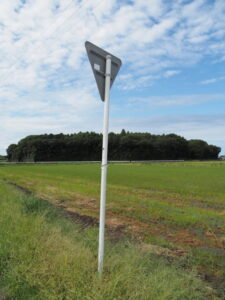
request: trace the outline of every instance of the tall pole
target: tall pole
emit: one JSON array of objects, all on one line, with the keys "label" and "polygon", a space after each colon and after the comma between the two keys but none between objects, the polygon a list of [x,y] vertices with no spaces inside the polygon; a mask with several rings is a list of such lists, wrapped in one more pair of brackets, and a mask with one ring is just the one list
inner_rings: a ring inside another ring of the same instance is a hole
[{"label": "tall pole", "polygon": [[100,211],[99,234],[99,240],[98,263],[98,271],[101,275],[103,270],[104,248],[104,243],[105,221],[105,217],[106,195],[107,173],[107,168],[108,146],[108,136],[109,114],[109,100],[110,96],[111,74],[111,56],[107,54],[106,59],[106,64],[105,85],[105,89],[104,108],[103,131],[103,139],[102,154],[101,177],[101,188],[100,207]]}]

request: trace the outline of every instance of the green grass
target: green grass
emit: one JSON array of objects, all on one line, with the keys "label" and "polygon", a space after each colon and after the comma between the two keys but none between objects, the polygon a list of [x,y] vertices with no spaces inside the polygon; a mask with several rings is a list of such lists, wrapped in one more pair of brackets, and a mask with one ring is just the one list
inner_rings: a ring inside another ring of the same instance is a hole
[{"label": "green grass", "polygon": [[[189,265],[196,266],[199,272],[214,282],[220,291],[224,290],[223,279],[225,275],[224,235],[225,213],[225,162],[182,162],[176,163],[122,164],[111,164],[108,169],[107,221],[115,220],[120,225],[126,225],[126,230],[147,243],[151,243],[174,250],[181,247],[185,249],[187,254],[186,260]],[[47,199],[55,205],[63,205],[67,210],[98,217],[99,212],[100,164],[59,164],[57,165],[20,165],[0,166],[0,177],[8,181],[16,183],[27,188],[40,197]]]},{"label": "green grass", "polygon": [[113,245],[107,240],[105,256],[105,271],[101,282],[96,271],[97,243],[97,233],[95,228],[83,230],[78,226],[65,219],[60,213],[49,204],[33,196],[28,196],[0,181],[0,296],[4,299],[36,299],[40,300],[53,299],[94,299],[98,300],[113,299],[146,299],[153,300],[194,299],[199,300],[204,299],[219,299],[214,294],[213,290],[201,281],[194,271],[188,270],[188,272],[182,269],[178,263],[171,264],[171,262],[144,251],[140,252],[140,248],[127,241]]}]

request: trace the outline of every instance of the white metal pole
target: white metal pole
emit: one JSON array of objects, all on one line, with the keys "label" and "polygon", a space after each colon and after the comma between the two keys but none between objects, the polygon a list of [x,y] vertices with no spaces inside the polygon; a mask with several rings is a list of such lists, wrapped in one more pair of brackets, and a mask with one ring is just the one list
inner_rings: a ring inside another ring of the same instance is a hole
[{"label": "white metal pole", "polygon": [[103,269],[104,247],[104,242],[105,220],[105,215],[106,195],[107,173],[107,167],[108,145],[108,135],[109,113],[109,100],[110,96],[111,74],[111,56],[107,54],[106,60],[106,64],[105,85],[105,91],[104,108],[103,131],[102,163],[101,170],[101,190],[100,207],[100,211],[99,234],[99,240],[98,263],[98,271],[101,275]]}]

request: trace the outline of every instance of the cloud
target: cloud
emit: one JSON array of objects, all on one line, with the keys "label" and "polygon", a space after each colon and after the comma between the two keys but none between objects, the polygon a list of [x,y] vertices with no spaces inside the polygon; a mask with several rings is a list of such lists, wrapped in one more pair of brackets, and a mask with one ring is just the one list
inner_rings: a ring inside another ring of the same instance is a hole
[{"label": "cloud", "polygon": [[205,140],[210,144],[214,144],[221,147],[225,147],[225,139],[224,135],[225,121],[225,114],[215,114],[211,115],[207,114],[202,115],[200,114],[194,114],[192,115],[184,115],[180,116],[176,115],[162,115],[138,118],[137,117],[123,118],[116,118],[112,121],[113,125],[112,131],[120,132],[123,127],[127,130],[139,132],[149,132],[155,134],[164,134],[175,133],[179,135],[183,136],[187,139],[201,139]]},{"label": "cloud", "polygon": [[71,89],[70,87],[65,89],[61,89],[57,91],[37,91],[36,94],[31,93],[13,94],[8,89],[0,90],[0,97],[4,97],[4,101],[0,100],[0,117],[1,121],[0,126],[0,131],[2,132],[0,142],[0,153],[4,153],[9,144],[18,142],[22,138],[28,135],[34,134],[55,133],[63,132],[64,133],[93,130],[100,131],[102,126],[102,111],[103,107],[101,102],[95,94],[93,95],[91,88],[84,88]]},{"label": "cloud", "polygon": [[213,78],[201,81],[200,83],[204,85],[218,82],[219,81],[225,80],[225,76],[220,76],[222,77]]},{"label": "cloud", "polygon": [[58,71],[59,77],[63,69],[70,74],[70,68],[76,69],[73,78],[81,75],[79,70],[83,69],[85,54],[83,43],[86,39],[90,39],[100,45],[121,56],[127,67],[127,73],[135,69],[137,73],[132,72],[130,87],[141,71],[143,76],[150,75],[155,76],[157,72],[169,67],[189,65],[194,64],[206,55],[213,54],[224,56],[222,39],[225,35],[224,21],[224,5],[222,1],[217,1],[213,4],[208,4],[203,1],[193,1],[188,4],[184,4],[180,1],[174,1],[170,4],[166,1],[150,1],[137,0],[132,5],[125,2],[105,1],[71,1],[67,0],[37,1],[30,1],[21,5],[19,1],[12,1],[2,0],[0,6],[1,38],[0,54],[2,58],[1,62],[3,73],[2,79],[5,84],[9,84],[21,89],[31,88],[38,85],[43,88],[47,85],[50,77]]},{"label": "cloud", "polygon": [[204,104],[212,102],[221,101],[221,102],[225,101],[225,94],[193,94],[189,95],[180,95],[160,96],[142,97],[130,97],[127,102],[127,105],[132,108],[135,109],[139,108],[140,111],[143,107],[145,111],[150,108],[155,106],[157,107],[161,106],[162,107],[176,107],[183,106],[181,107],[193,106],[201,104]]},{"label": "cloud", "polygon": [[[98,0],[94,1],[86,0],[37,0],[22,2],[18,0],[0,0],[0,115],[1,119],[0,128],[2,134],[0,142],[0,148],[4,149],[9,144],[28,134],[34,133],[60,131],[70,132],[85,129],[99,129],[99,116],[102,110],[91,71],[85,54],[84,43],[88,39],[123,59],[123,67],[114,88],[129,91],[153,85],[162,78],[166,78],[178,74],[181,68],[189,67],[196,64],[207,56],[219,60],[224,59],[225,18],[225,2],[221,0],[211,1],[196,0],[192,1],[140,0],[130,1]],[[150,103],[156,102],[160,105],[185,105],[203,100],[192,95],[184,97],[150,98],[144,100],[138,99],[132,101]],[[129,105],[131,101],[126,101],[124,106]]]},{"label": "cloud", "polygon": [[175,75],[179,74],[181,72],[178,70],[168,70],[164,72],[164,77],[167,78],[168,78]]}]

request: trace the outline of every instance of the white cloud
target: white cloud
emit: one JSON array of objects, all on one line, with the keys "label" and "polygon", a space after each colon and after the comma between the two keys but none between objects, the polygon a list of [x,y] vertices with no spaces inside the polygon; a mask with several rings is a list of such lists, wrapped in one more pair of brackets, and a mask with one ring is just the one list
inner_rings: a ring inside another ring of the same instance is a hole
[{"label": "white cloud", "polygon": [[19,95],[11,93],[9,89],[0,89],[0,116],[1,121],[0,126],[0,131],[2,132],[0,142],[0,153],[4,153],[9,144],[18,142],[22,138],[28,135],[34,134],[55,133],[63,132],[68,133],[92,130],[100,131],[102,126],[102,111],[103,107],[101,102],[96,95],[93,95],[91,88],[79,88],[73,89],[67,87],[66,89],[61,89],[57,91],[38,91],[34,94],[30,92]]},{"label": "white cloud", "polygon": [[[122,58],[124,65],[117,84],[117,88],[127,90],[137,89],[144,86],[149,86],[159,79],[176,75],[181,67],[194,65],[206,56],[216,56],[217,60],[224,60],[225,14],[225,2],[221,0],[210,2],[199,0],[192,1],[186,4],[182,1],[153,0],[149,1],[141,0],[130,1],[98,0],[39,0],[27,1],[23,4],[18,0],[0,0],[0,115],[1,119],[0,128],[2,134],[0,144],[2,150],[8,144],[30,133],[39,133],[39,131],[71,131],[84,128],[97,130],[99,126],[96,121],[102,108],[97,99],[98,95],[86,57],[84,46],[85,40],[90,40]],[[178,98],[156,99],[162,105],[185,105],[189,101],[200,101],[191,99]],[[151,102],[155,99],[142,100]]]},{"label": "white cloud", "polygon": [[205,85],[206,84],[216,83],[216,82],[220,81],[225,80],[225,76],[220,76],[222,77],[213,78],[201,81],[200,83]]},{"label": "white cloud", "polygon": [[175,75],[179,74],[181,72],[178,70],[168,70],[164,72],[164,77],[168,78]]},{"label": "white cloud", "polygon": [[176,107],[183,106],[181,107],[189,106],[193,106],[201,104],[204,104],[208,102],[214,102],[218,101],[225,102],[225,94],[192,94],[188,95],[179,95],[161,96],[157,96],[145,97],[141,98],[135,97],[136,98],[131,97],[128,99],[127,104],[128,106],[132,106],[133,110],[134,109],[138,108],[141,109],[144,107],[144,111],[150,108],[155,106],[168,107]]},{"label": "white cloud", "polygon": [[154,134],[164,134],[175,133],[179,135],[183,136],[187,139],[201,139],[206,140],[209,144],[213,144],[221,147],[225,147],[225,139],[224,135],[225,121],[225,114],[209,115],[201,115],[198,114],[194,115],[184,115],[180,116],[174,115],[163,115],[147,117],[137,118],[122,118],[124,119],[115,118],[113,121],[113,131],[120,132],[122,128],[125,128],[126,130],[140,132],[150,132]]}]

